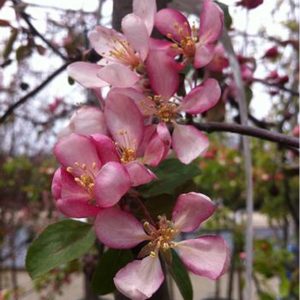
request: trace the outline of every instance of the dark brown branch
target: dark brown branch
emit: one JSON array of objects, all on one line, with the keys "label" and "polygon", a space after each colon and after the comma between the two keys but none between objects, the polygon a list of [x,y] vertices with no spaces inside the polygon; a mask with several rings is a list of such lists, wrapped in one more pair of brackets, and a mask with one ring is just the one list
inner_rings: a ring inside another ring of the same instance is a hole
[{"label": "dark brown branch", "polygon": [[[23,11],[22,10],[19,14],[23,19],[29,27],[30,30],[32,34],[39,37],[53,52],[59,56],[64,60],[68,60],[68,58],[61,53],[54,45],[44,37],[44,35],[39,32],[31,22],[30,20],[30,16],[26,13]],[[13,2],[16,6],[18,3],[17,1],[13,1]]]},{"label": "dark brown branch", "polygon": [[67,66],[72,62],[67,62],[55,71],[50,75],[39,85],[34,89],[20,99],[16,102],[10,106],[8,108],[0,118],[0,124],[5,122],[8,117],[14,112],[14,110],[24,103],[33,96],[37,94],[39,92],[58,75],[67,68]]},{"label": "dark brown branch", "polygon": [[214,131],[223,132],[231,132],[254,137],[274,142],[290,147],[299,148],[299,139],[289,136],[275,132],[259,128],[230,123],[209,122],[207,123],[198,123],[191,121],[190,124],[195,126],[197,129],[208,132],[216,132]]},{"label": "dark brown branch", "polygon": [[257,82],[263,84],[267,86],[273,87],[279,90],[280,90],[290,93],[291,95],[299,97],[299,92],[297,91],[295,91],[277,83],[271,83],[265,80],[257,78],[253,78],[254,82]]}]

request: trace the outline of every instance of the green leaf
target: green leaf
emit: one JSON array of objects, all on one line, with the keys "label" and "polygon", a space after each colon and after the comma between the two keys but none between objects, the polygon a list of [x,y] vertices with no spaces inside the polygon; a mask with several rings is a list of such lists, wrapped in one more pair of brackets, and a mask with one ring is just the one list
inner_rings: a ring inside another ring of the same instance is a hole
[{"label": "green leaf", "polygon": [[100,259],[93,275],[92,282],[92,288],[96,294],[104,295],[113,292],[115,289],[113,279],[116,273],[123,267],[128,263],[133,260],[133,256],[129,250],[120,250],[110,249],[106,251]]},{"label": "green leaf", "polygon": [[230,28],[232,24],[232,18],[229,12],[228,5],[225,4],[218,1],[215,1],[220,7],[223,10],[224,14],[224,22],[227,29],[231,29]]},{"label": "green leaf", "polygon": [[10,36],[6,43],[4,50],[2,54],[3,58],[6,59],[8,58],[13,49],[13,46],[17,38],[18,34],[18,30],[14,28],[12,28]]},{"label": "green leaf", "polygon": [[18,62],[19,62],[26,58],[30,56],[32,52],[32,48],[28,45],[23,45],[19,47],[16,51],[16,57]]},{"label": "green leaf", "polygon": [[192,300],[193,298],[193,290],[190,278],[188,273],[185,267],[181,261],[177,253],[173,250],[171,250],[172,252],[172,264],[173,265],[169,266],[169,271],[175,281],[182,296],[184,300]]},{"label": "green leaf", "polygon": [[153,172],[157,175],[158,179],[140,188],[139,190],[144,198],[152,197],[164,194],[170,195],[174,195],[177,188],[185,185],[185,184],[192,179],[197,175],[199,175],[200,171],[196,164],[192,163],[188,165],[184,165],[176,159],[171,158],[162,162],[159,167],[153,169]]},{"label": "green leaf", "polygon": [[47,227],[30,246],[26,258],[26,268],[33,280],[34,279],[43,274],[64,263],[66,263],[81,256],[89,250],[93,246],[95,239],[94,233],[90,224],[85,223],[73,220],[63,220],[63,221],[53,224]]}]

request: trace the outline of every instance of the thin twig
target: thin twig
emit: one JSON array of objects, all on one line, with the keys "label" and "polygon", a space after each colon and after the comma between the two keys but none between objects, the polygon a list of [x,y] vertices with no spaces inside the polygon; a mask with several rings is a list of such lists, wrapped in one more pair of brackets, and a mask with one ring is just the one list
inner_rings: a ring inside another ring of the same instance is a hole
[{"label": "thin twig", "polygon": [[5,122],[8,117],[14,112],[14,110],[24,103],[33,96],[37,94],[39,92],[49,83],[58,75],[67,68],[67,66],[72,62],[68,62],[64,64],[50,75],[39,85],[34,89],[20,99],[16,102],[10,106],[8,108],[0,118],[0,124]]},{"label": "thin twig", "polygon": [[267,86],[273,87],[279,90],[282,90],[289,93],[293,96],[295,96],[299,97],[299,92],[295,91],[284,86],[276,83],[271,83],[263,79],[255,78],[253,78],[254,82],[257,82],[263,84]]},{"label": "thin twig", "polygon": [[[53,44],[44,37],[44,35],[39,32],[31,22],[30,20],[30,16],[26,13],[23,11],[22,10],[19,14],[27,24],[29,27],[32,33],[32,34],[37,36],[56,54],[66,61],[69,59],[61,53]],[[16,5],[18,5],[18,1],[13,0],[15,1],[12,2]]]}]

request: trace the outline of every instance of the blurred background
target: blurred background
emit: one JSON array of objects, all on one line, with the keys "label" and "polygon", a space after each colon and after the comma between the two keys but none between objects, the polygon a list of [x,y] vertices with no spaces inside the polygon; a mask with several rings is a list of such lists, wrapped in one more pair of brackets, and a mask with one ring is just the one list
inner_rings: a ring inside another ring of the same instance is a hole
[{"label": "blurred background", "polygon": [[[25,257],[28,245],[43,228],[63,217],[55,210],[50,190],[52,175],[57,166],[51,153],[59,133],[67,124],[74,110],[83,105],[97,105],[97,97],[69,78],[66,69],[69,63],[78,60],[97,61],[98,56],[90,47],[86,34],[98,24],[119,29],[122,17],[131,10],[131,0],[82,0],[62,1],[48,0],[38,1],[0,0],[0,300],[9,299],[75,299],[113,299],[112,296],[96,297],[88,283],[96,262],[95,253],[89,253],[83,258],[61,266],[32,283],[25,270]],[[238,58],[246,90],[250,125],[283,133],[295,137],[299,137],[299,3],[295,0],[219,0],[220,5],[225,12],[226,27]],[[254,262],[253,284],[256,294],[255,299],[298,299],[299,257],[299,175],[298,152],[293,149],[253,138],[251,144],[253,159],[254,198],[255,203],[254,224]],[[245,182],[241,149],[241,136],[224,133],[210,134],[211,146],[205,156],[194,163],[197,170],[188,178],[194,189],[210,196],[221,208],[213,220],[206,223],[200,232],[217,232],[223,235],[231,245],[232,257],[228,273],[216,282],[192,276],[195,299],[244,299],[245,277]],[[236,91],[226,53],[220,44],[212,62],[204,71],[219,79],[222,89],[222,98],[218,105],[202,117],[208,121],[218,121],[239,122],[240,116],[237,108]],[[174,7],[186,13],[191,21],[197,24],[201,0],[157,0],[159,7]],[[176,287],[170,280],[174,299],[181,299]]]}]

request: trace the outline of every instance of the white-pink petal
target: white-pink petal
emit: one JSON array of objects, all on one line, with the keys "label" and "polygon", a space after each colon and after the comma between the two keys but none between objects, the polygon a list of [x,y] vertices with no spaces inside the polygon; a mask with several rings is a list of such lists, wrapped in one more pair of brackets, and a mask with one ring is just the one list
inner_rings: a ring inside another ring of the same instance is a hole
[{"label": "white-pink petal", "polygon": [[182,66],[175,61],[173,57],[168,54],[166,50],[150,50],[146,62],[146,67],[148,74],[151,87],[157,95],[162,95],[165,99],[169,99],[177,91],[180,81],[179,76],[179,72]]},{"label": "white-pink petal", "polygon": [[187,268],[192,272],[200,276],[207,277],[214,280],[218,278],[225,273],[228,265],[229,257],[229,250],[227,245],[225,241],[222,237],[218,236],[202,236],[196,239],[186,240],[178,243],[176,248],[181,259]]},{"label": "white-pink petal", "polygon": [[133,13],[141,18],[144,22],[148,32],[149,37],[150,36],[154,25],[154,19],[157,9],[156,4],[156,0],[133,0]]},{"label": "white-pink petal", "polygon": [[98,238],[102,243],[108,247],[112,248],[121,249],[129,249],[137,245],[143,241],[149,239],[145,232],[141,223],[131,214],[127,212],[123,211],[117,207],[110,208],[102,209],[97,216],[94,226],[96,234]]},{"label": "white-pink petal", "polygon": [[131,186],[130,179],[126,170],[120,163],[116,162],[109,162],[104,165],[98,173],[95,182],[95,189],[94,187],[95,197],[96,201],[99,206],[105,208],[110,207],[116,204],[120,200],[122,196],[124,196]]},{"label": "white-pink petal", "polygon": [[100,72],[103,67],[98,65],[94,63],[82,62],[77,62],[70,64],[67,69],[69,76],[72,78],[84,87],[89,88],[98,88],[103,87],[108,85],[108,83],[100,78],[99,76],[98,78],[98,73]]},{"label": "white-pink petal", "polygon": [[136,260],[128,264],[118,272],[114,278],[114,282],[117,289],[123,294],[127,297],[134,300],[142,300],[150,298],[157,290],[160,286],[164,279],[164,275],[162,271],[160,262],[158,256],[153,257],[148,256],[140,260]]},{"label": "white-pink petal", "polygon": [[[96,149],[90,137],[85,136],[73,133],[73,134],[60,139],[54,148],[54,153],[60,163],[65,167],[72,167],[72,174],[78,176],[82,175],[83,171],[80,167],[82,164],[85,164],[87,168],[92,169],[94,173],[99,170],[101,166],[101,162],[98,157]],[[78,163],[80,166],[77,166]]]},{"label": "white-pink petal", "polygon": [[179,160],[185,164],[188,164],[201,155],[207,149],[209,145],[209,141],[206,135],[205,135],[200,131],[191,125],[181,125],[175,124],[173,133],[172,138],[172,146]]},{"label": "white-pink petal", "polygon": [[199,42],[197,43],[196,44],[196,48],[194,60],[194,67],[197,68],[201,68],[205,66],[209,63],[210,63],[214,56],[214,52],[215,44],[208,44],[200,42]]},{"label": "white-pink petal", "polygon": [[200,85],[191,90],[191,91],[183,100],[180,106],[180,110],[184,111],[191,114],[197,114],[202,113],[206,111],[215,106],[220,98],[221,94],[221,90],[219,84],[215,79],[209,78]]},{"label": "white-pink petal", "polygon": [[102,26],[96,26],[94,30],[90,32],[89,32],[88,36],[92,47],[102,56],[109,59],[111,58],[110,51],[111,51],[115,48],[120,46],[119,45],[118,41],[122,41],[126,40],[124,36],[120,33],[113,29]]},{"label": "white-pink petal", "polygon": [[216,207],[210,199],[205,195],[200,193],[190,192],[191,193],[181,194],[178,198],[172,213],[172,220],[174,223],[175,227],[179,229],[179,231],[184,232],[190,232],[196,230],[200,225],[204,221],[210,217],[214,212]]},{"label": "white-pink petal", "polygon": [[149,37],[147,29],[143,20],[138,16],[134,14],[127,14],[122,20],[122,30],[126,37],[129,43],[133,48],[135,51],[139,53],[140,57],[143,61],[145,60],[148,54],[149,48]]},{"label": "white-pink petal", "polygon": [[206,43],[212,43],[216,42],[222,33],[224,21],[224,16],[223,12],[220,7],[211,0],[204,0],[202,7],[202,9],[200,15],[200,21],[199,38],[201,42]]},{"label": "white-pink petal", "polygon": [[120,146],[137,150],[143,136],[144,127],[143,122],[143,118],[139,109],[133,101],[125,95],[121,93],[117,92],[111,92],[108,96],[105,107],[105,116],[107,125],[110,132],[116,142]]},{"label": "white-pink petal", "polygon": [[188,22],[187,18],[181,13],[175,9],[167,8],[168,9],[163,9],[158,11],[155,17],[155,26],[163,35],[168,36],[170,33],[173,40],[174,39],[179,42],[181,41],[183,35],[184,36],[190,36],[191,34],[191,29]]},{"label": "white-pink petal", "polygon": [[97,73],[98,78],[102,80],[115,87],[125,88],[127,87],[131,87],[139,80],[139,76],[133,71],[125,65],[116,63],[112,63],[105,66],[100,69]]},{"label": "white-pink petal", "polygon": [[92,135],[92,141],[93,141],[97,151],[100,160],[102,164],[103,165],[110,161],[115,161],[119,162],[120,158],[117,152],[115,143],[112,140],[112,139],[105,135],[99,134],[96,134]]},{"label": "white-pink petal", "polygon": [[68,135],[74,133],[85,135],[89,135],[97,133],[102,134],[107,134],[107,129],[103,112],[97,108],[89,106],[83,106],[75,112],[72,116],[68,125],[65,129],[60,132],[59,136],[60,138]]}]

